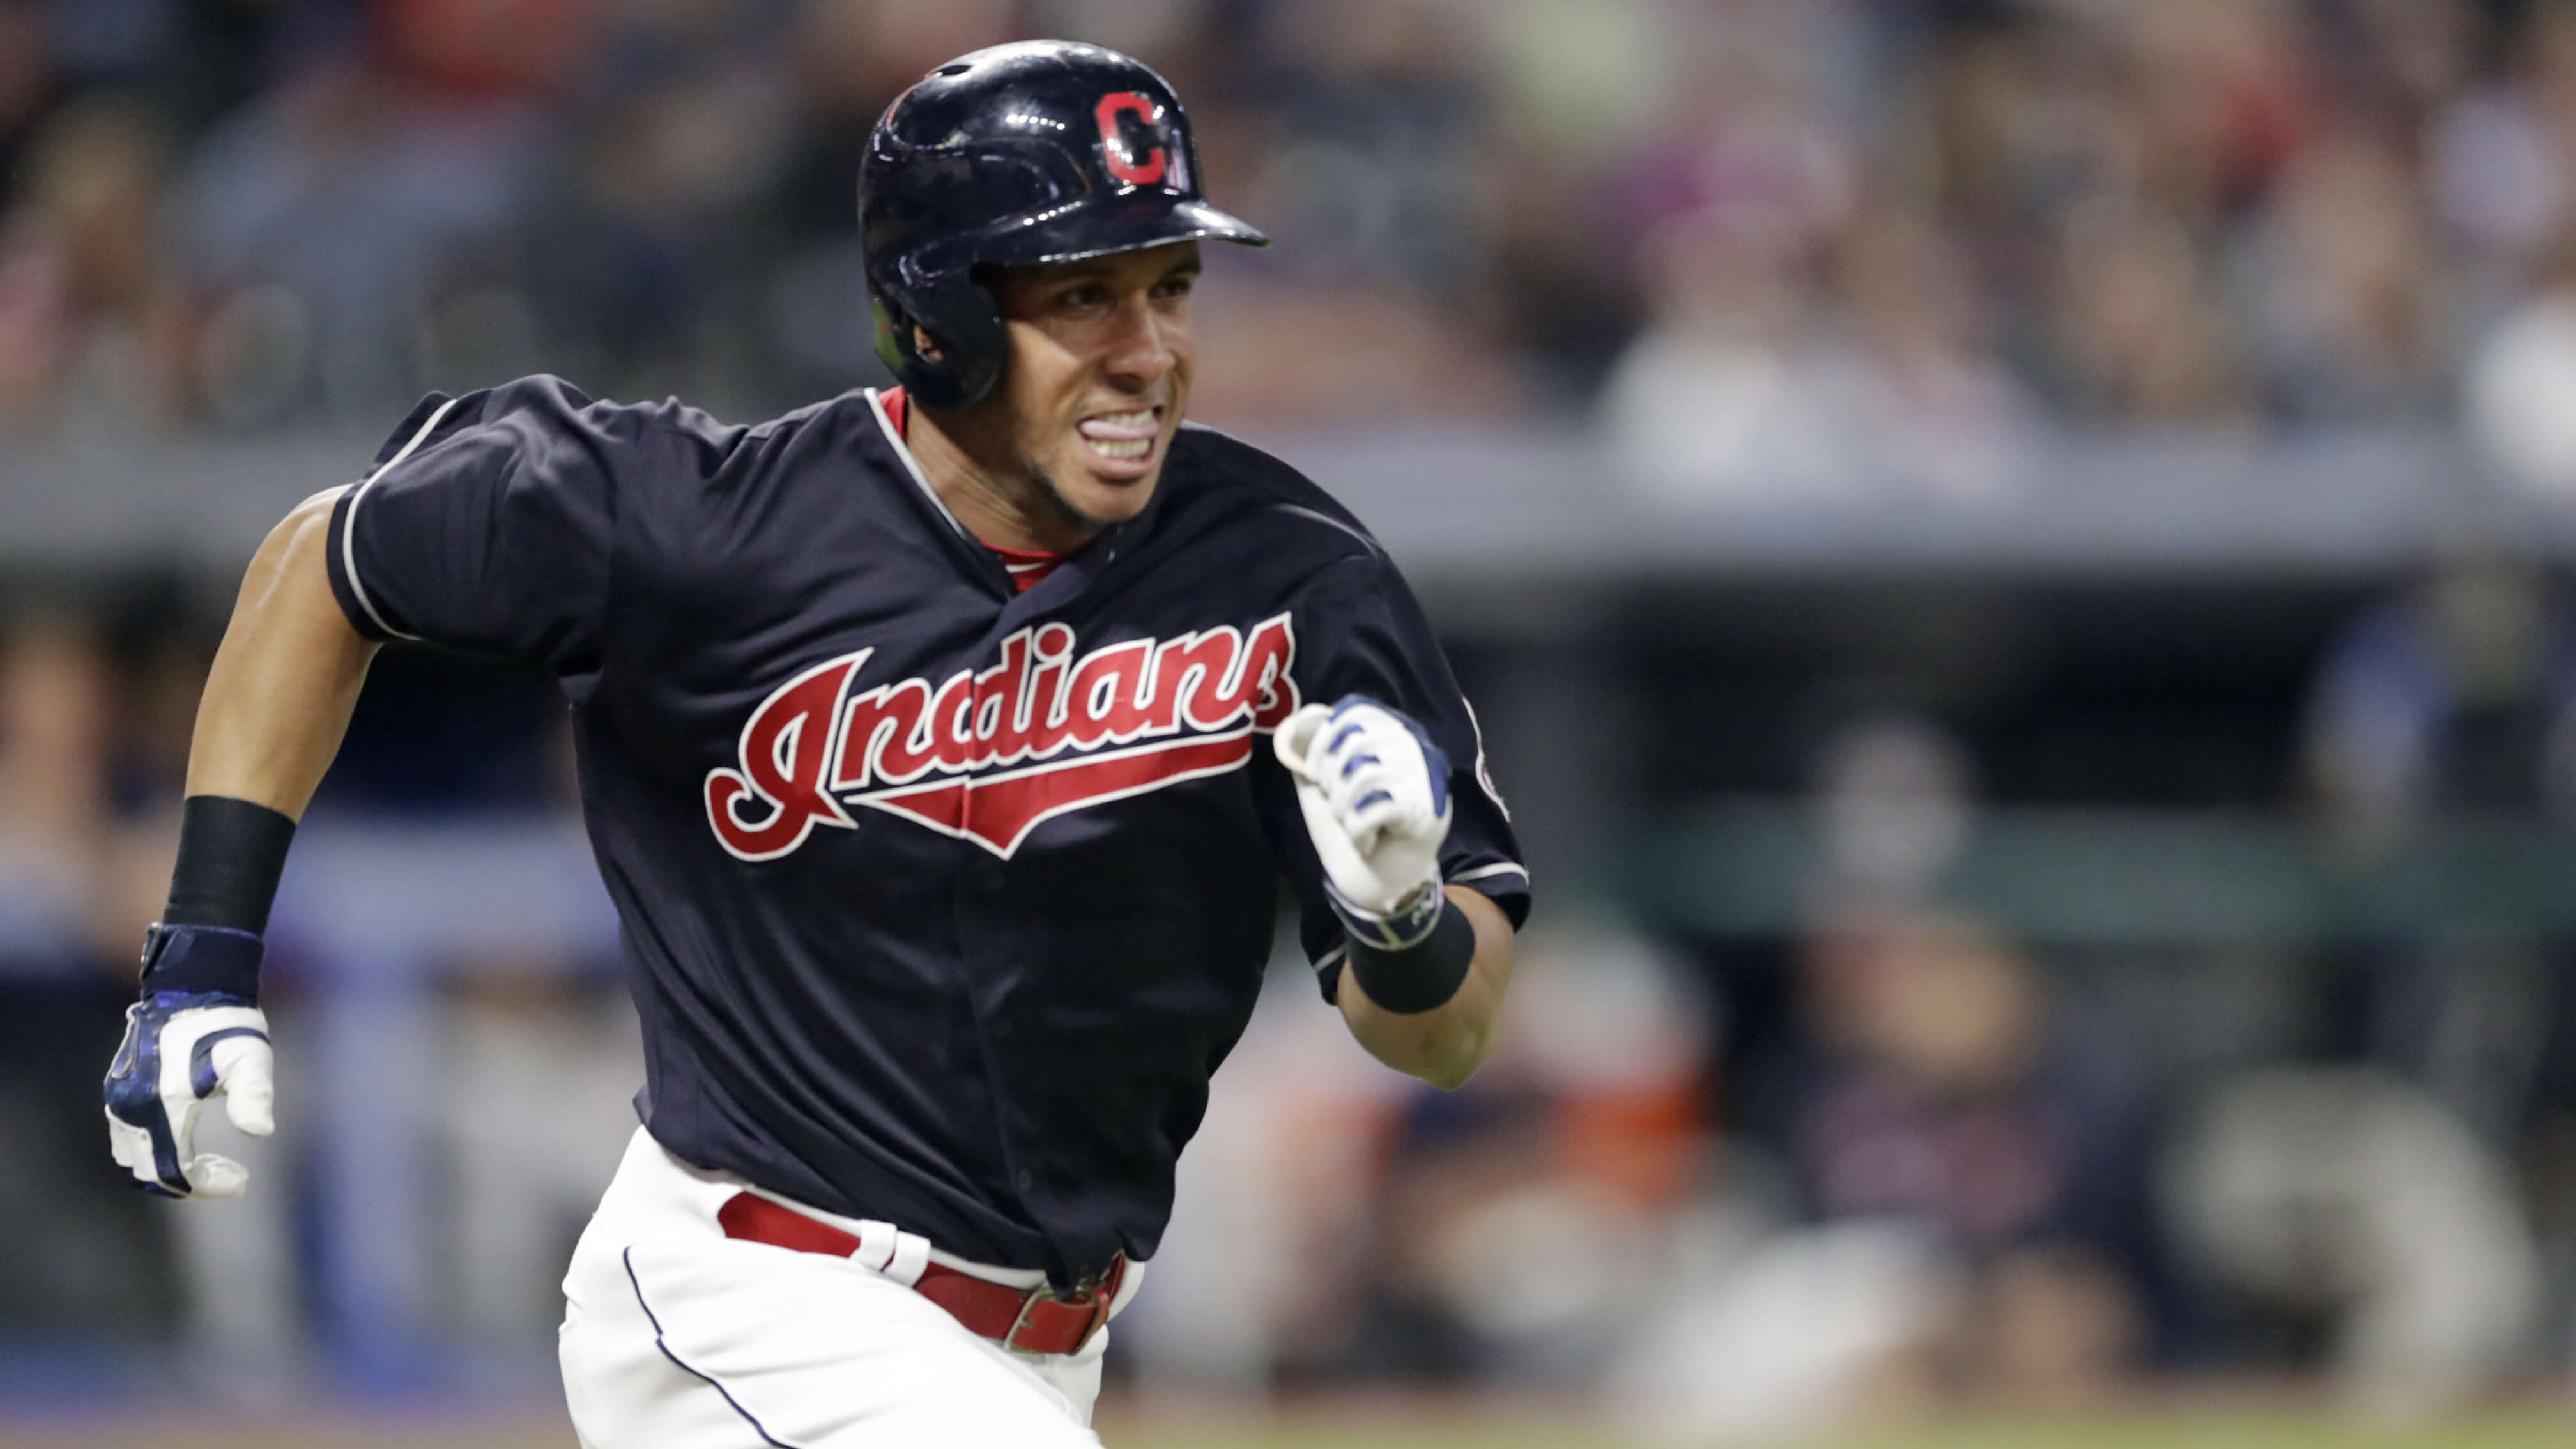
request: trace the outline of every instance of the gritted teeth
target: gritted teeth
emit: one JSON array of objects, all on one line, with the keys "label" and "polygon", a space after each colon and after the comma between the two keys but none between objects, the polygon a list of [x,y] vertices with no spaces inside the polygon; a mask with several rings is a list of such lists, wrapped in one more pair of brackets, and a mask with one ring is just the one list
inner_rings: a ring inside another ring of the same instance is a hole
[{"label": "gritted teeth", "polygon": [[1087,436],[1086,441],[1093,451],[1105,457],[1120,459],[1134,459],[1143,457],[1152,447],[1153,439],[1149,436],[1127,439],[1111,439]]},{"label": "gritted teeth", "polygon": [[1096,442],[1105,440],[1120,441],[1151,438],[1157,430],[1159,408],[1147,408],[1122,413],[1093,415],[1083,418],[1078,425],[1078,430],[1083,436]]}]

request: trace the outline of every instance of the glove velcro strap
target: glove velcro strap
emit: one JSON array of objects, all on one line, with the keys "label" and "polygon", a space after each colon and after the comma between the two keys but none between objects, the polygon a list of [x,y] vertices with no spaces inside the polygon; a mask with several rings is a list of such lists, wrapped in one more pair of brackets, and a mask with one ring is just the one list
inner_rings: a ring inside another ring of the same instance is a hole
[{"label": "glove velcro strap", "polygon": [[1455,996],[1472,967],[1476,943],[1473,926],[1435,885],[1427,894],[1431,903],[1428,921],[1408,946],[1384,947],[1354,931],[1350,936],[1348,970],[1371,1002],[1387,1011],[1408,1016],[1438,1008]]},{"label": "glove velcro strap", "polygon": [[1447,902],[1436,878],[1413,891],[1390,912],[1377,911],[1358,904],[1342,893],[1328,877],[1325,882],[1325,896],[1352,940],[1385,951],[1403,951],[1423,943],[1433,931]]},{"label": "glove velcro strap", "polygon": [[142,990],[147,993],[214,994],[237,999],[237,1004],[257,1005],[259,969],[265,946],[259,933],[211,925],[155,923],[148,932],[143,955]]}]

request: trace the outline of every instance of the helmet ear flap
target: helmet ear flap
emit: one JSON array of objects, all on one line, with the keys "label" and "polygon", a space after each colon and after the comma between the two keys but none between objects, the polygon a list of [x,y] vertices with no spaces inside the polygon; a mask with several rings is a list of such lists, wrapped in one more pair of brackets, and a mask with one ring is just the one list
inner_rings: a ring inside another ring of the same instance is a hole
[{"label": "helmet ear flap", "polygon": [[[876,291],[871,298],[877,354],[919,405],[942,409],[964,407],[983,399],[998,381],[1008,337],[990,293],[970,277],[949,277],[909,290],[909,298]],[[938,349],[937,357],[923,353],[916,330],[928,334]]]}]

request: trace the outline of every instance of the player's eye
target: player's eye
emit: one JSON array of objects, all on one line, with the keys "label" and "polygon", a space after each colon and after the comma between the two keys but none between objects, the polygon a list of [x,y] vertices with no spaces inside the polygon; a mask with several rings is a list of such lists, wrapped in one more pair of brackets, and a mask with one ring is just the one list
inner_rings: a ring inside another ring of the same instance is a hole
[{"label": "player's eye", "polygon": [[1105,286],[1097,282],[1083,282],[1069,288],[1058,296],[1059,304],[1069,309],[1087,309],[1105,304],[1108,299],[1108,292]]},{"label": "player's eye", "polygon": [[1153,294],[1157,297],[1166,298],[1187,296],[1194,288],[1197,278],[1197,273],[1182,273],[1166,277],[1156,284]]}]

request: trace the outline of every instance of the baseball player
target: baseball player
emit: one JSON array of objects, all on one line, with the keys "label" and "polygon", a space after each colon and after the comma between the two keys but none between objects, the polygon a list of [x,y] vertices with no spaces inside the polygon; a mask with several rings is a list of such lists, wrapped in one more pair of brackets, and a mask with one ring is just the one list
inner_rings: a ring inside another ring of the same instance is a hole
[{"label": "baseball player", "polygon": [[262,930],[295,823],[335,751],[374,649],[403,639],[545,663],[571,700],[588,833],[620,919],[647,1059],[638,1132],[569,1266],[560,1354],[573,1421],[590,1447],[1086,1445],[1107,1321],[1135,1293],[1169,1216],[1175,1161],[1256,998],[1284,876],[1325,997],[1380,1060],[1443,1086],[1463,1082],[1490,1050],[1528,885],[1467,704],[1396,568],[1355,518],[1287,465],[1220,433],[1185,425],[1198,242],[1266,239],[1204,201],[1187,119],[1166,83],[1134,59],[1087,45],[1033,41],[970,54],[925,76],[879,120],[860,173],[862,230],[880,349],[900,381],[741,428],[681,405],[600,404],[547,376],[419,405],[362,482],[309,499],[270,535],[252,565],[199,708],[175,881],[106,1090],[113,1151],[141,1185],[178,1197],[239,1194],[244,1170],[193,1148],[192,1126],[213,1095],[246,1132],[269,1130],[272,1061],[256,996]]}]

